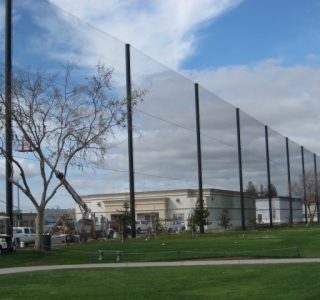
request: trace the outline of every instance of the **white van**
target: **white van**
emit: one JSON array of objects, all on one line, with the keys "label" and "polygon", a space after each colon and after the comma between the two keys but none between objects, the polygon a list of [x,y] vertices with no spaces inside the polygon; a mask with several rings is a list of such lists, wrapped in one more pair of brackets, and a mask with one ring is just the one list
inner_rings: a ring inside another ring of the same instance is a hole
[{"label": "white van", "polygon": [[35,231],[33,228],[29,227],[13,227],[13,235],[19,246],[21,241],[22,242],[25,244],[30,244],[35,242]]}]

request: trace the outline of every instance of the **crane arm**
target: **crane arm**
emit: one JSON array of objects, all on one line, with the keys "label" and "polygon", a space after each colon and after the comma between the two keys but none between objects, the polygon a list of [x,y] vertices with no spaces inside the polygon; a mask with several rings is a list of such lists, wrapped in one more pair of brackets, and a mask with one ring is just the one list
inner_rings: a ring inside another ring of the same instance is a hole
[{"label": "crane arm", "polygon": [[61,181],[65,188],[69,193],[77,204],[78,204],[83,217],[87,219],[92,216],[91,210],[74,189],[65,178],[63,173],[60,172],[55,170],[56,171],[54,171],[57,178]]},{"label": "crane arm", "polygon": [[53,170],[56,177],[58,178],[65,188],[69,193],[77,204],[78,204],[83,217],[83,218],[88,219],[93,217],[91,210],[78,194],[66,179],[63,173],[56,170],[50,161],[45,157],[44,158],[44,159],[49,167]]}]

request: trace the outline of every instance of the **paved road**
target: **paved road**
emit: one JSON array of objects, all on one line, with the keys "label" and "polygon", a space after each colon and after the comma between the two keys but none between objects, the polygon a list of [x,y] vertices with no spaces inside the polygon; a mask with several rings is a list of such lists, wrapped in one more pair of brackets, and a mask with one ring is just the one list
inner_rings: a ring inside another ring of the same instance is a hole
[{"label": "paved road", "polygon": [[92,269],[115,268],[131,268],[166,267],[170,267],[197,266],[205,266],[228,265],[247,265],[260,264],[258,265],[267,264],[289,264],[312,263],[320,263],[320,258],[300,258],[298,259],[254,259],[232,260],[197,260],[165,262],[139,262],[117,263],[84,264],[68,265],[35,266],[26,267],[6,268],[0,268],[0,275],[9,274],[28,272],[41,271],[55,270],[78,269]]}]

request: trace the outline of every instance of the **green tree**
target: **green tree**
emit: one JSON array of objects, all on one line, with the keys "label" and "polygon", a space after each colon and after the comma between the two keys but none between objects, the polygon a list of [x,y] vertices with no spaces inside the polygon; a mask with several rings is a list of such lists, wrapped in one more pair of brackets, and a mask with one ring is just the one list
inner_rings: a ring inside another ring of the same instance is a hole
[{"label": "green tree", "polygon": [[193,225],[192,225],[194,228],[199,227],[199,231],[201,234],[204,233],[204,226],[207,225],[211,224],[211,222],[209,222],[208,218],[210,214],[207,207],[204,207],[204,200],[199,198],[196,204],[196,205],[193,209],[191,214],[189,218],[191,221]]},{"label": "green tree", "polygon": [[120,232],[122,242],[124,242],[126,238],[127,238],[131,231],[130,226],[131,220],[131,216],[129,208],[129,204],[128,202],[124,202],[122,210],[118,210],[117,212],[118,212],[116,216],[115,217],[119,225],[119,234]]}]

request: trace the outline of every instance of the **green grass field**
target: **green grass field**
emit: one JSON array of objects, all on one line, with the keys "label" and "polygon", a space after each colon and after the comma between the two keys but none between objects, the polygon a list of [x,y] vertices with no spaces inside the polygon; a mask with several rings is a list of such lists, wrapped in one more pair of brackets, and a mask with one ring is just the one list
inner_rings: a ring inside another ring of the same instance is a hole
[{"label": "green grass field", "polygon": [[[171,267],[124,269],[100,269],[82,270],[46,271],[0,276],[0,299],[58,299],[62,296],[68,299],[155,299],[181,299],[185,300],[210,299],[320,299],[320,287],[318,283],[320,274],[320,264],[296,264],[291,265],[251,265],[191,267]],[[35,253],[32,248],[20,249],[15,253],[6,253],[0,257],[0,267],[63,264],[100,263],[98,250],[107,250],[102,262],[115,262],[117,249],[123,253],[122,261],[156,261],[209,258],[292,257],[320,257],[320,226],[314,226],[309,229],[302,226],[292,228],[239,232],[216,233],[193,237],[189,234],[173,235],[163,235],[155,239],[146,240],[142,239],[128,240],[123,244],[116,240],[100,241],[83,244],[65,245],[53,247],[52,251],[45,253]]]},{"label": "green grass field", "polygon": [[146,240],[142,239],[128,240],[123,244],[117,240],[99,241],[91,242],[84,244],[64,245],[53,247],[53,250],[47,253],[37,253],[33,251],[31,247],[24,249],[20,249],[15,253],[7,253],[0,257],[0,267],[63,264],[100,263],[99,258],[99,250],[106,250],[105,254],[101,262],[116,262],[116,251],[119,250],[122,254],[121,261],[159,261],[208,258],[230,258],[234,257],[253,258],[258,258],[267,257],[272,258],[283,257],[320,257],[320,227],[316,225],[312,228],[308,229],[302,226],[291,228],[242,232],[237,231],[222,233],[206,234],[202,236],[194,237],[187,233],[183,234],[163,235],[155,239]]},{"label": "green grass field", "polygon": [[274,299],[313,299],[318,300],[320,296],[320,286],[319,282],[320,264],[306,264],[300,265],[218,266],[202,267],[156,268],[118,269],[74,271],[61,271],[39,272],[11,275],[0,275],[1,288],[0,299],[62,299],[110,299],[114,300],[147,299],[160,300],[167,299],[183,300],[212,299]]}]

